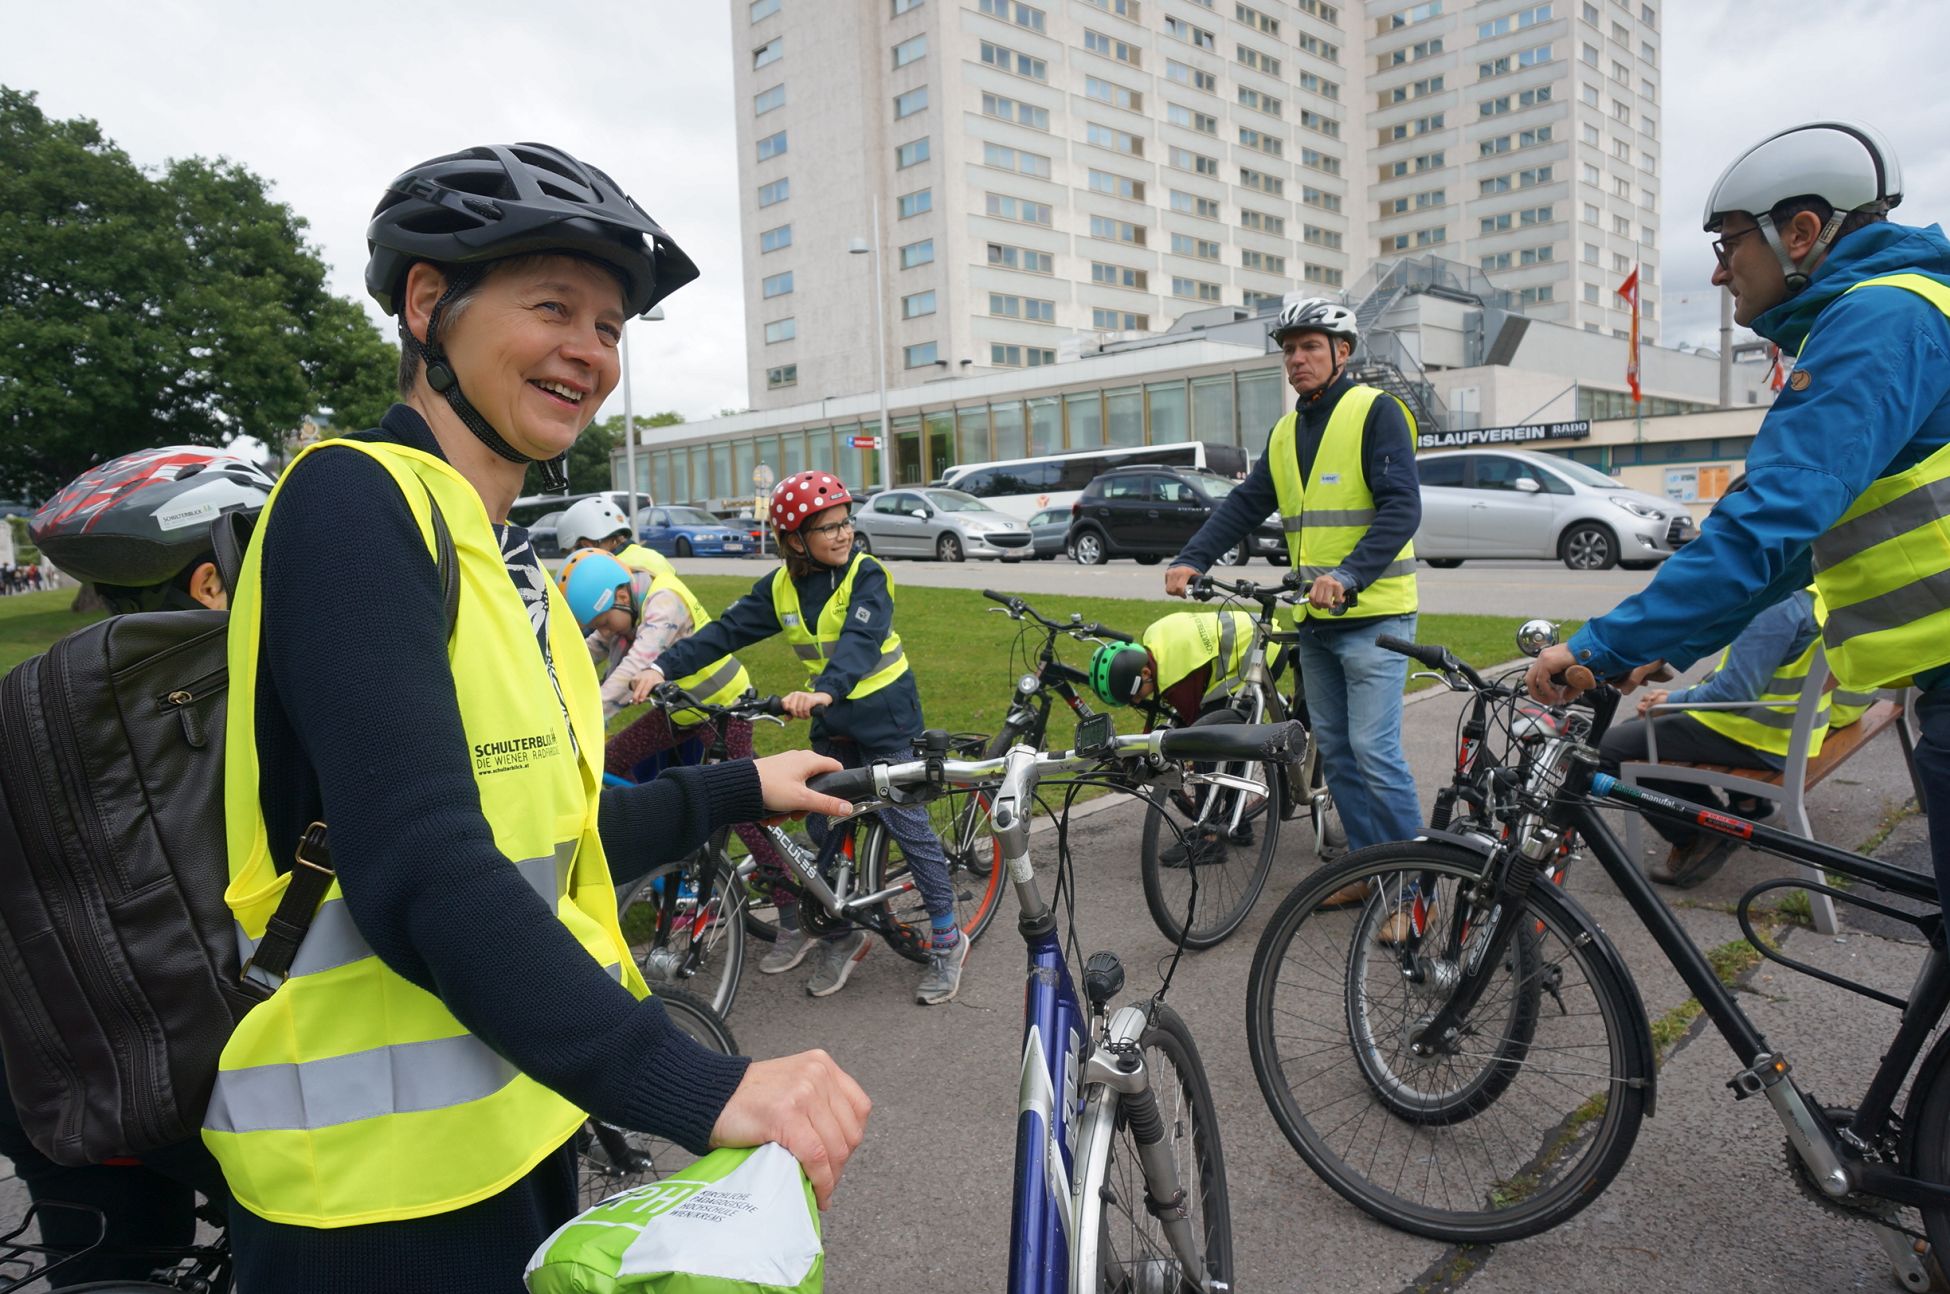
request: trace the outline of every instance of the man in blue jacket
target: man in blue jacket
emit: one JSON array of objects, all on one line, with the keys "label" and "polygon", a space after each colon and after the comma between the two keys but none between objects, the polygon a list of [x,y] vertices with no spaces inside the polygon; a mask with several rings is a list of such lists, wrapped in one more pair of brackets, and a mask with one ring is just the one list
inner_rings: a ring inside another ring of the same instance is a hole
[{"label": "man in blue jacket", "polygon": [[1665,564],[1649,587],[1534,661],[1526,681],[1539,700],[1560,701],[1569,693],[1551,679],[1578,662],[1602,677],[1618,677],[1661,659],[1692,660],[1727,643],[1757,613],[1813,579],[1830,611],[1822,638],[1839,685],[1857,693],[1912,682],[1924,692],[1917,708],[1923,729],[1916,753],[1940,891],[1950,892],[1950,511],[1950,243],[1937,226],[1909,228],[1886,219],[1903,195],[1898,160],[1878,131],[1858,124],[1819,122],[1780,131],[1735,159],[1708,196],[1704,228],[1717,233],[1715,282],[1732,289],[1736,319],[1798,357],[1793,376],[1764,420],[1746,463],[1746,486],[1719,503],[1695,540]]}]

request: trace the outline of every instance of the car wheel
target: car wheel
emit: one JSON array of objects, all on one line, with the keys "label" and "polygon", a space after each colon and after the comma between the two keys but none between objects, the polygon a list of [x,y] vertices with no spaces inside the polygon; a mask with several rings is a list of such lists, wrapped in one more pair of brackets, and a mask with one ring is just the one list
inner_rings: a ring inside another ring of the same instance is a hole
[{"label": "car wheel", "polygon": [[1251,555],[1248,545],[1243,541],[1221,554],[1218,560],[1220,564],[1235,566],[1243,566],[1249,564]]},{"label": "car wheel", "polygon": [[872,553],[869,537],[863,532],[856,531],[854,539],[854,551],[861,553]]},{"label": "car wheel", "polygon": [[1290,556],[1283,554],[1274,554],[1268,556],[1266,559],[1268,565],[1276,567],[1286,567],[1290,566],[1291,562]]},{"label": "car wheel", "polygon": [[1072,559],[1082,565],[1103,565],[1108,558],[1103,538],[1094,531],[1086,531],[1076,537],[1072,544]]},{"label": "car wheel", "polygon": [[1660,563],[1656,560],[1637,560],[1629,561],[1621,560],[1618,565],[1622,569],[1632,571],[1641,571],[1655,569]]},{"label": "car wheel", "polygon": [[959,537],[952,533],[943,533],[937,541],[937,557],[944,562],[958,563],[964,561],[964,552]]},{"label": "car wheel", "polygon": [[675,540],[674,549],[674,555],[681,558],[686,558],[692,556],[692,546],[686,538],[680,536]]},{"label": "car wheel", "polygon": [[1462,565],[1464,559],[1452,558],[1423,558],[1425,562],[1433,568],[1442,569],[1455,569]]},{"label": "car wheel", "polygon": [[1056,553],[1041,553],[1037,555],[1038,560],[1047,561],[1053,561],[1057,555]]},{"label": "car wheel", "polygon": [[1582,522],[1574,525],[1567,530],[1560,541],[1559,554],[1565,565],[1572,570],[1608,570],[1618,563],[1618,544],[1614,533],[1606,526],[1593,522]]},{"label": "car wheel", "polygon": [[1161,555],[1155,554],[1143,554],[1133,557],[1137,564],[1145,566],[1153,566],[1158,564],[1162,559]]}]

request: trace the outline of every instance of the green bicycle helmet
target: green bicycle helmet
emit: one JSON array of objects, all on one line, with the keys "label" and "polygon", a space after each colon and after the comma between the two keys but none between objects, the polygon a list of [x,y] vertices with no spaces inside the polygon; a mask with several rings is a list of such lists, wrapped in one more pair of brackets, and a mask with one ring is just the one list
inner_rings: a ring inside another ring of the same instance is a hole
[{"label": "green bicycle helmet", "polygon": [[1144,669],[1151,659],[1147,649],[1135,643],[1113,642],[1099,647],[1092,657],[1088,673],[1090,686],[1099,698],[1107,704],[1126,705],[1134,701]]}]

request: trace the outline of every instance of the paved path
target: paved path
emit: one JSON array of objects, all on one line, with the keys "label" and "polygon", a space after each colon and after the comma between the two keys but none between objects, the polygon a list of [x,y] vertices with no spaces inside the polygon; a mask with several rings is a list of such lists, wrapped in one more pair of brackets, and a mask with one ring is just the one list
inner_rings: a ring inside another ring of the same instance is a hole
[{"label": "paved path", "polygon": [[[1648,583],[1651,572],[1574,572],[1555,562],[1471,562],[1458,569],[1438,570],[1423,564],[1417,572],[1423,611],[1443,613],[1492,613],[1582,620],[1603,613]],[[1059,556],[1053,560],[1012,563],[981,561],[953,564],[915,559],[891,558],[898,582],[905,586],[979,588],[990,587],[1027,594],[1076,594],[1128,598],[1161,597],[1163,568],[1121,561],[1084,569]],[[753,559],[693,558],[678,562],[681,571],[755,578],[766,568]],[[1223,570],[1260,581],[1276,579],[1275,568],[1263,563]]]}]

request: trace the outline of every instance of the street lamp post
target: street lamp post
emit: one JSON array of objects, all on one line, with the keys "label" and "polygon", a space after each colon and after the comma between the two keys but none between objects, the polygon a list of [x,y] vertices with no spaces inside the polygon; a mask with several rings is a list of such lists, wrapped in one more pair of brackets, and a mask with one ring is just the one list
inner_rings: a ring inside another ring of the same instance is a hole
[{"label": "street lamp post", "polygon": [[880,417],[879,449],[882,489],[891,489],[893,485],[892,446],[888,414],[888,399],[885,358],[883,273],[879,215],[879,199],[877,193],[873,199],[872,220],[873,239],[870,247],[865,240],[856,238],[849,242],[850,254],[871,254],[874,266],[874,312],[876,327],[876,355]]},{"label": "street lamp post", "polygon": [[[631,530],[631,543],[636,542],[638,526],[638,482],[635,457],[636,435],[633,418],[633,407],[628,344],[627,328],[619,342],[620,358],[623,376],[625,428],[626,432],[626,468],[628,505],[628,518]],[[643,318],[649,321],[661,321],[665,316],[661,306],[655,306]]]}]

